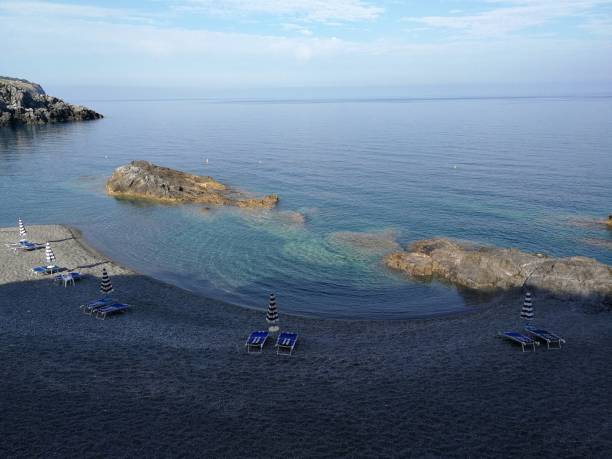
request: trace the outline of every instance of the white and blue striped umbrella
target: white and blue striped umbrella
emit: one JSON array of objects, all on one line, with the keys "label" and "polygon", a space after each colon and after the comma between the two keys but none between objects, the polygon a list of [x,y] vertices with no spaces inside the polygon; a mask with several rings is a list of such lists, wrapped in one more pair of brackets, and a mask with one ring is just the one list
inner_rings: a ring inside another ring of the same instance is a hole
[{"label": "white and blue striped umbrella", "polygon": [[520,317],[528,322],[532,321],[534,317],[534,315],[532,301],[532,297],[530,292],[526,292],[523,305],[521,311]]},{"label": "white and blue striped umbrella", "polygon": [[268,309],[267,311],[266,320],[269,325],[269,332],[277,332],[279,329],[278,323],[279,321],[279,317],[277,309],[276,300],[274,293],[271,293],[269,297]]},{"label": "white and blue striped umbrella", "polygon": [[100,285],[100,291],[104,294],[108,294],[112,292],[113,291],[113,287],[109,276],[107,272],[106,268],[103,268],[102,275],[102,279]]},{"label": "white and blue striped umbrella", "polygon": [[27,231],[21,219],[19,217],[18,222],[19,234],[21,238],[21,240],[25,240],[27,237]]},{"label": "white and blue striped umbrella", "polygon": [[49,242],[47,242],[46,245],[45,254],[46,260],[49,265],[52,265],[54,261],[55,263],[56,258]]}]

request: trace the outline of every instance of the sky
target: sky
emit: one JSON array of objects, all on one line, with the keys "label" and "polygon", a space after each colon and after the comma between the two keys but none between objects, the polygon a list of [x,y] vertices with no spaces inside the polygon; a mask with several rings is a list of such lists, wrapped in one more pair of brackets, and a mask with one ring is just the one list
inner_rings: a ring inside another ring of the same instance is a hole
[{"label": "sky", "polygon": [[21,77],[49,85],[86,85],[211,88],[358,87],[475,87],[522,88],[527,91],[548,87],[612,87],[612,0],[215,0],[66,0],[60,1],[0,0],[0,74]]}]

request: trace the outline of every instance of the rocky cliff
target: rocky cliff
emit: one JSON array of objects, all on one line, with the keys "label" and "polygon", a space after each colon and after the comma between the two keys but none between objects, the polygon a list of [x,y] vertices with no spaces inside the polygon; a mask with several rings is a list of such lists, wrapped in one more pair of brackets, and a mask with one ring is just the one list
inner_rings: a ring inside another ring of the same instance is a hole
[{"label": "rocky cliff", "polygon": [[572,296],[599,299],[612,300],[612,268],[593,259],[582,257],[556,258],[522,252],[516,249],[506,249],[439,238],[419,241],[411,245],[408,251],[395,252],[386,256],[384,262],[390,268],[401,271],[413,277],[437,277],[461,286],[483,291],[490,290],[518,288],[525,286],[545,291],[558,296]]},{"label": "rocky cliff", "polygon": [[28,124],[40,124],[52,122],[81,121],[102,118],[102,115],[88,108],[67,103],[60,99],[47,95],[40,85],[24,80],[0,76],[0,126]]},{"label": "rocky cliff", "polygon": [[146,161],[133,161],[128,164],[117,168],[107,182],[106,186],[107,194],[115,196],[150,199],[165,202],[188,202],[215,205],[228,205],[242,207],[253,207],[272,208],[278,203],[278,196],[273,194],[260,198],[253,198],[230,188],[208,176],[199,176],[156,165]]}]

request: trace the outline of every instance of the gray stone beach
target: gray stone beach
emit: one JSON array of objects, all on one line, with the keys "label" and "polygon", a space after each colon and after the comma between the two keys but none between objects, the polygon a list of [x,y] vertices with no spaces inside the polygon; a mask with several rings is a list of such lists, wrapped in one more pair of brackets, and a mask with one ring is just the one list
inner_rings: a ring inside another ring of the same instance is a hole
[{"label": "gray stone beach", "polygon": [[[270,341],[260,355],[247,355],[243,346],[249,331],[266,328],[265,313],[204,298],[123,268],[90,248],[77,232],[61,225],[29,227],[29,240],[40,243],[51,242],[59,266],[81,272],[86,277],[73,287],[64,288],[47,277],[30,275],[30,268],[44,263],[44,249],[18,254],[3,246],[19,239],[16,228],[0,229],[0,370],[3,387],[0,393],[0,456],[5,457],[463,457],[610,457],[612,446],[612,364],[612,313],[593,310],[573,302],[534,297],[537,323],[563,335],[568,343],[559,351],[541,346],[531,354],[495,336],[500,330],[520,330],[521,292],[508,292],[471,313],[418,320],[370,321],[317,320],[283,315],[282,292],[278,292],[282,329],[300,333],[294,357],[277,356]],[[102,321],[80,312],[79,305],[98,296],[102,268],[110,273],[117,298],[133,306],[129,313]]]}]

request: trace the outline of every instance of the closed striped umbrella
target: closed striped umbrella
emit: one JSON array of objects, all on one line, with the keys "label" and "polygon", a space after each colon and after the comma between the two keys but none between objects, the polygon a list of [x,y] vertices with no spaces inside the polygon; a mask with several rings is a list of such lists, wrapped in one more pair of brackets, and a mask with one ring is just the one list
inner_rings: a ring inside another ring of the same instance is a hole
[{"label": "closed striped umbrella", "polygon": [[45,255],[47,263],[50,265],[52,265],[54,261],[55,263],[56,258],[49,242],[47,242],[46,245]]},{"label": "closed striped umbrella", "polygon": [[279,321],[279,317],[277,309],[275,293],[271,293],[269,297],[269,301],[266,319],[269,325],[269,332],[277,332],[279,329],[278,323]]},{"label": "closed striped umbrella", "polygon": [[100,291],[104,294],[108,294],[112,292],[113,291],[113,287],[109,276],[106,270],[106,268],[103,268],[102,275],[102,279],[100,285]]},{"label": "closed striped umbrella", "polygon": [[27,231],[21,219],[19,218],[18,220],[19,234],[22,240],[25,240],[27,237]]},{"label": "closed striped umbrella", "polygon": [[532,297],[530,291],[525,294],[524,302],[521,311],[521,318],[526,320],[527,322],[531,321],[534,317],[533,307],[532,302]]}]

